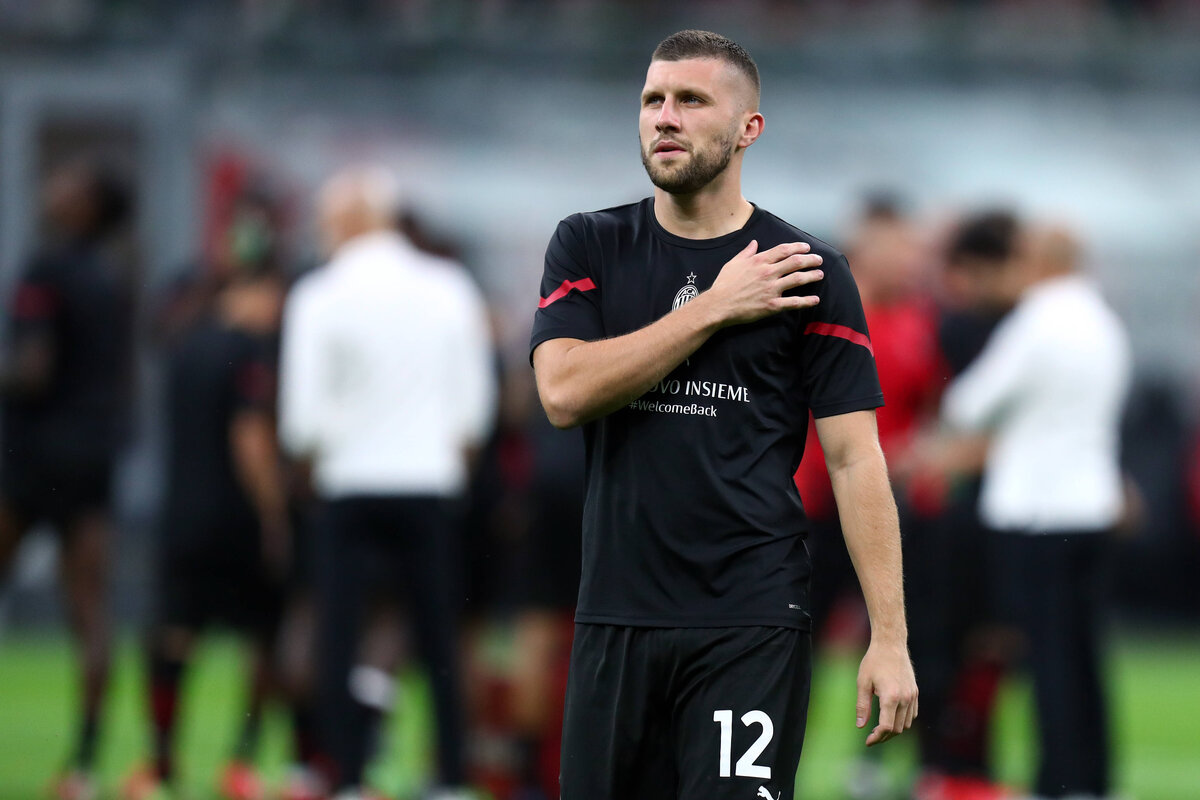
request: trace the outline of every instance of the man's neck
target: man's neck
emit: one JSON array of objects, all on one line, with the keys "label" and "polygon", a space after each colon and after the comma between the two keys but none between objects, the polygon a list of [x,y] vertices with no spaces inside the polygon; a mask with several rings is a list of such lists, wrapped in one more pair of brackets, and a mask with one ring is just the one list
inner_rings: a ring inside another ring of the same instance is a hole
[{"label": "man's neck", "polygon": [[687,195],[674,195],[656,187],[654,198],[654,213],[659,224],[670,233],[685,238],[698,240],[716,238],[741,229],[748,221],[755,207],[742,196],[737,181],[731,181],[728,186],[708,186],[698,192]]}]

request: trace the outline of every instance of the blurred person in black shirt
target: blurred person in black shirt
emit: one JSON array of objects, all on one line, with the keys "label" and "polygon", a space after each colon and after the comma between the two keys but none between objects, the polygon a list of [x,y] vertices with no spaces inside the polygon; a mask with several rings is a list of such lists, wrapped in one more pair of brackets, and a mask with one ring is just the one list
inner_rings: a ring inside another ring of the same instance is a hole
[{"label": "blurred person in black shirt", "polygon": [[[953,450],[938,455],[960,466],[956,480],[949,482],[939,522],[926,528],[923,536],[906,539],[906,589],[913,622],[910,640],[914,663],[922,679],[923,715],[918,727],[920,774],[912,795],[917,800],[972,798],[980,800],[1004,796],[1006,790],[994,783],[989,735],[998,688],[1020,645],[1011,628],[1011,605],[999,579],[1007,565],[1008,553],[980,520],[977,509],[980,488],[979,473],[985,453],[984,441],[963,438]],[[953,228],[944,246],[943,301],[937,332],[939,349],[949,377],[960,375],[976,360],[1009,308],[996,302],[992,283],[1015,256],[1020,228],[1013,212],[998,207],[969,214]],[[898,475],[911,477],[914,470],[931,484],[945,483],[945,476],[920,466],[933,457],[929,447],[942,441],[924,434],[894,467]]]},{"label": "blurred person in black shirt", "polygon": [[167,358],[167,492],[162,524],[158,618],[150,640],[151,709],[155,734],[153,770],[130,777],[124,789],[129,798],[148,797],[173,777],[172,749],[181,679],[198,635],[209,622],[225,623],[248,636],[254,647],[253,677],[247,713],[232,762],[226,767],[219,790],[230,800],[251,800],[263,795],[262,785],[251,767],[266,690],[270,682],[272,646],[282,602],[282,586],[291,548],[286,487],[275,435],[276,350],[284,287],[271,259],[270,234],[243,230],[265,224],[250,201],[235,217],[227,242],[237,265],[207,310],[174,337]]},{"label": "blurred person in black shirt", "polygon": [[0,574],[6,572],[22,536],[39,522],[49,522],[62,538],[61,574],[70,629],[79,640],[83,665],[82,724],[71,763],[55,785],[55,793],[65,800],[87,799],[97,795],[92,766],[103,695],[109,669],[111,640],[107,586],[112,474],[126,430],[131,359],[131,306],[128,291],[128,264],[117,243],[132,200],[117,177],[95,163],[75,162],[52,171],[41,193],[48,236],[21,274],[10,302],[8,356],[0,366],[3,452],[0,456]]}]

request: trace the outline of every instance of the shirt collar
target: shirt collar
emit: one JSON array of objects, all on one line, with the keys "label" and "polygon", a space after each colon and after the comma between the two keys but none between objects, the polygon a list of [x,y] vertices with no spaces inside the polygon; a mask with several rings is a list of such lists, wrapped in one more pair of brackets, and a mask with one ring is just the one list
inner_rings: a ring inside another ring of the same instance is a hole
[{"label": "shirt collar", "polygon": [[393,253],[398,250],[409,253],[413,248],[410,242],[398,232],[387,230],[380,230],[362,234],[347,241],[336,249],[330,262],[333,266],[357,264],[370,264],[376,261],[375,256],[381,253],[390,251]]}]

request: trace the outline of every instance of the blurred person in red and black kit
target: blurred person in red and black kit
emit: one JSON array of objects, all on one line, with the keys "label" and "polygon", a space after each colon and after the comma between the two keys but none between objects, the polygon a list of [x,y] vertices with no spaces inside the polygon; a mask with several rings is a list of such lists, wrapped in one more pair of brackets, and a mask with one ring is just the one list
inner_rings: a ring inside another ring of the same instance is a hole
[{"label": "blurred person in red and black kit", "polygon": [[[880,444],[889,462],[905,451],[917,429],[936,415],[937,401],[943,384],[944,368],[937,338],[937,311],[927,278],[930,256],[918,230],[905,215],[898,200],[882,194],[869,198],[863,214],[847,243],[847,254],[862,300],[886,405],[877,410]],[[807,541],[814,561],[811,594],[814,637],[829,633],[835,618],[850,619],[836,613],[847,596],[862,602],[853,567],[842,536],[824,458],[810,418],[809,443],[795,479],[813,528]],[[928,525],[939,509],[937,488],[910,482],[896,487],[904,547]],[[848,788],[853,796],[876,796],[881,789],[882,776],[870,761],[856,765]],[[910,642],[920,635],[922,624],[920,606],[910,599]],[[922,718],[929,714],[926,698],[928,693],[922,676]],[[911,576],[915,568],[906,552],[906,572]],[[913,643],[914,665],[918,647]]]},{"label": "blurred person in red and black kit", "polygon": [[292,546],[285,481],[275,435],[276,349],[284,292],[270,197],[250,190],[238,199],[232,221],[222,240],[223,283],[205,305],[190,310],[190,318],[171,336],[166,356],[167,492],[161,527],[157,618],[149,639],[149,666],[154,756],[153,768],[126,781],[125,795],[133,800],[150,797],[173,778],[173,752],[181,679],[199,635],[209,623],[225,623],[249,637],[254,649],[249,706],[233,758],[222,779],[221,794],[233,800],[252,800],[264,794],[252,767],[264,700],[271,682],[273,645],[282,601],[282,582]]},{"label": "blurred person in red and black kit", "polygon": [[[1007,567],[1005,549],[982,524],[977,511],[980,483],[977,474],[985,453],[983,440],[964,437],[942,455],[955,461],[954,479],[921,468],[929,438],[921,435],[892,464],[899,478],[942,488],[942,502],[936,520],[905,540],[906,554],[910,554],[906,584],[915,624],[911,641],[914,663],[919,664],[928,704],[919,729],[921,773],[912,793],[917,800],[983,800],[1003,796],[1004,790],[991,781],[989,732],[997,689],[1018,645],[1011,627],[1011,607],[999,579]],[[965,217],[950,231],[942,247],[941,304],[936,333],[946,377],[959,375],[975,361],[1009,307],[996,303],[988,281],[1016,252],[1018,229],[1015,216],[1005,209],[991,209]]]},{"label": "blurred person in red and black kit", "polygon": [[43,187],[42,200],[47,237],[20,277],[11,301],[9,356],[0,367],[3,408],[3,450],[0,459],[0,574],[6,572],[22,536],[37,522],[50,522],[62,538],[61,574],[70,629],[79,640],[83,665],[82,722],[75,751],[54,791],[64,800],[88,800],[98,793],[92,771],[102,700],[109,670],[111,637],[107,588],[112,476],[116,457],[127,433],[132,361],[132,316],[130,263],[118,243],[131,208],[131,197],[117,176],[95,163],[75,162],[54,170]]}]

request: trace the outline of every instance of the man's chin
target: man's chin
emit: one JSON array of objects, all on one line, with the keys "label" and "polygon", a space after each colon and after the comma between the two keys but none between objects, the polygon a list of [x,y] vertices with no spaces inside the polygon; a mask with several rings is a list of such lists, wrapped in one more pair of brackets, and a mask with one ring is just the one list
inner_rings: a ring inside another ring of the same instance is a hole
[{"label": "man's chin", "polygon": [[678,180],[676,176],[671,176],[666,179],[657,179],[652,176],[651,181],[653,185],[671,195],[692,195],[699,191],[709,184],[707,183],[698,184],[693,181]]},{"label": "man's chin", "polygon": [[680,168],[667,169],[647,166],[647,173],[653,185],[660,189],[673,194],[687,193],[690,188],[686,184],[684,170]]}]

